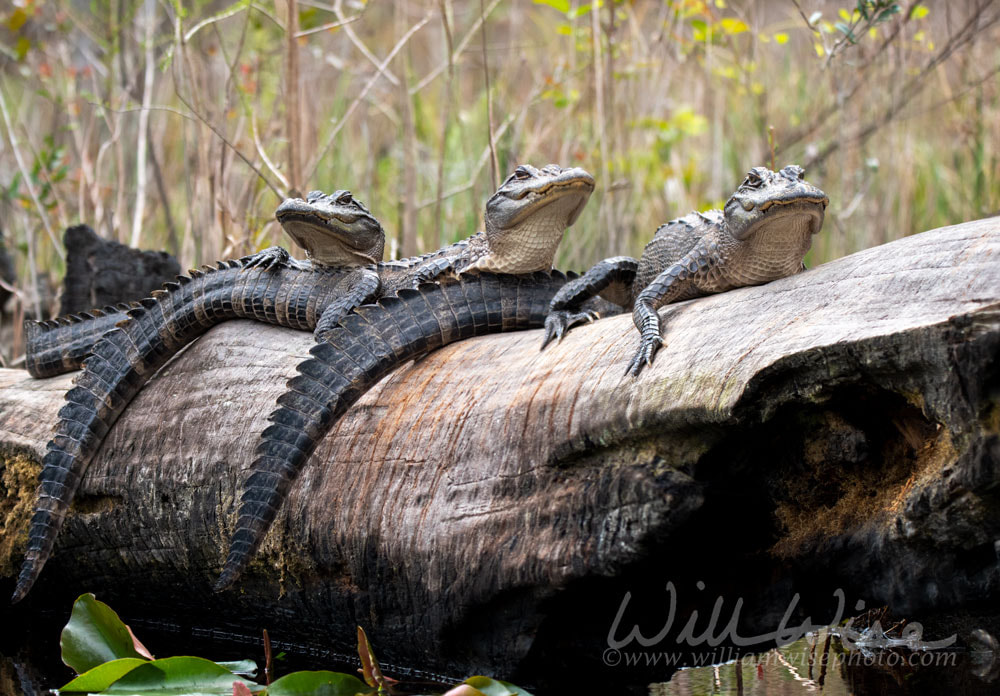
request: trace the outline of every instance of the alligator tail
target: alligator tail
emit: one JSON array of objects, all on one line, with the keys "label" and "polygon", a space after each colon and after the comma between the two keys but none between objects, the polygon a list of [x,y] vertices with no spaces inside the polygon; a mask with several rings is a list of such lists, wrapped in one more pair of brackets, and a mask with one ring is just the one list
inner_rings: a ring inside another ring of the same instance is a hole
[{"label": "alligator tail", "polygon": [[39,321],[25,320],[24,325],[26,340],[26,368],[31,376],[37,378],[49,377],[80,369],[85,358],[102,335],[127,317],[126,312],[141,305],[137,302],[112,305],[82,313],[64,315],[52,320]]},{"label": "alligator tail", "polygon": [[398,295],[356,309],[309,351],[313,356],[296,367],[299,375],[290,380],[286,392],[278,399],[279,407],[269,416],[273,424],[264,431],[255,452],[256,457],[244,487],[237,523],[223,571],[214,588],[221,591],[234,583],[262,541],[294,481],[318,443],[352,404],[394,368],[431,350],[465,338],[492,333],[542,327],[552,295],[567,282],[567,276],[559,272],[518,275],[471,274],[443,284],[423,284],[416,290],[401,290]]},{"label": "alligator tail", "polygon": [[60,412],[55,436],[47,445],[34,512],[29,529],[28,546],[12,601],[17,602],[27,594],[49,557],[80,481],[108,431],[141,388],[177,351],[222,318],[235,316],[229,296],[241,267],[239,262],[229,261],[181,277],[126,311],[126,319],[107,332],[95,343]]}]

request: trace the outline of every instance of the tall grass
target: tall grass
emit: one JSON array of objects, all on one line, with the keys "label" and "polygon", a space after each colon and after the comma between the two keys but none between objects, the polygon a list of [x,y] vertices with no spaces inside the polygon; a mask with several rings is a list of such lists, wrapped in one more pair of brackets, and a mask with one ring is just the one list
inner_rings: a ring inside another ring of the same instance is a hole
[{"label": "tall grass", "polygon": [[582,165],[598,177],[599,190],[560,250],[559,266],[579,269],[608,254],[638,254],[659,224],[687,211],[719,206],[749,167],[770,163],[772,138],[778,166],[795,161],[831,196],[827,227],[808,261],[813,264],[925,229],[994,214],[1000,206],[998,70],[1000,66],[1000,3],[987,0],[905,3],[878,23],[845,1],[764,2],[517,0],[416,0],[236,2],[125,0],[21,0],[0,12],[0,93],[10,118],[0,145],[0,218],[18,269],[19,306],[46,314],[56,310],[44,282],[56,282],[64,269],[58,236],[69,223],[86,222],[109,238],[172,251],[188,266],[287,242],[271,216],[282,195],[314,189],[348,188],[368,203],[392,236],[391,254],[409,255],[467,235],[480,224],[484,200],[493,190],[491,135],[501,176],[520,162]]}]

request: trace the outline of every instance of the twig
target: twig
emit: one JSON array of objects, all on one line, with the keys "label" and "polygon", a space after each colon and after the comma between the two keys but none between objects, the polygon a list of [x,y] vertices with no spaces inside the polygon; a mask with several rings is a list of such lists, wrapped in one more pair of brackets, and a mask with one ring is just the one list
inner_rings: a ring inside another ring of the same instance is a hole
[{"label": "twig", "polygon": [[981,5],[977,5],[970,18],[949,40],[942,50],[928,61],[923,68],[900,88],[898,94],[882,114],[861,128],[848,140],[836,139],[803,166],[807,169],[824,160],[846,144],[858,144],[863,143],[880,129],[892,121],[925,87],[927,75],[961,47],[974,39],[977,33],[1000,21],[1000,14],[989,18],[984,24],[980,25],[980,19],[991,0]]},{"label": "twig", "polygon": [[136,169],[136,197],[130,242],[130,246],[139,247],[144,214],[147,179],[147,145],[149,110],[152,96],[154,62],[153,43],[153,34],[155,14],[154,0],[145,0],[143,5],[145,29],[144,39],[145,45],[145,63],[142,100],[142,107],[140,111],[137,132]]},{"label": "twig", "polygon": [[171,212],[169,197],[160,165],[153,146],[153,139],[147,136],[148,152],[155,182],[163,211],[168,234],[168,243],[171,253],[175,257],[179,257],[180,253],[179,240],[176,225]]},{"label": "twig", "polygon": [[818,29],[811,23],[801,7],[798,0],[792,0],[792,1],[806,25],[814,34],[819,35],[822,33]]},{"label": "twig", "polygon": [[286,37],[285,110],[288,145],[289,169],[289,180],[293,194],[299,191],[303,183],[302,175],[301,124],[299,62],[298,40],[295,35],[298,31],[298,9],[297,0],[287,0],[287,8],[288,12]]},{"label": "twig", "polygon": [[305,30],[302,30],[295,34],[295,38],[300,38],[314,34],[327,31],[335,28],[347,25],[360,19],[364,15],[358,14],[351,17],[343,19]]},{"label": "twig", "polygon": [[496,152],[493,131],[492,99],[491,94],[487,53],[486,19],[484,0],[480,0],[481,14],[482,55],[485,84],[487,116],[488,138],[492,167],[491,171],[493,188],[496,189],[499,185],[500,177],[499,164]]},{"label": "twig", "polygon": [[[333,10],[340,23],[345,26],[344,33],[352,43],[372,65],[378,68],[379,62],[377,58],[360,39],[350,26],[346,26],[348,23],[343,13],[341,0],[337,0],[333,6]],[[401,81],[389,70],[385,69],[383,73],[385,77],[393,86],[398,87]]]},{"label": "twig", "polygon": [[452,93],[454,77],[454,63],[452,59],[453,43],[450,25],[448,19],[447,0],[439,0],[439,4],[445,36],[448,61],[448,78],[444,90],[443,108],[441,122],[440,149],[437,169],[436,188],[436,199],[434,212],[435,228],[435,237],[439,246],[444,246],[443,232],[442,202],[444,179],[444,166],[452,100]]},{"label": "twig", "polygon": [[[194,36],[202,29],[242,12],[249,8],[252,4],[247,0],[243,0],[218,13],[199,22],[184,34],[184,43],[189,43]],[[268,14],[255,5],[254,8],[262,12],[266,15]]]},{"label": "twig", "polygon": [[386,67],[415,33],[429,22],[432,15],[428,14],[419,22],[409,29],[393,48],[389,55],[380,63],[376,72],[363,87],[360,94],[351,102],[344,114],[334,127],[328,136],[323,146],[314,156],[306,170],[304,179],[309,181],[319,163],[329,150],[340,131],[368,92],[383,73]]},{"label": "twig", "polygon": [[[7,132],[9,141],[22,178],[47,232],[53,243],[55,249],[61,258],[65,261],[65,252],[61,247],[53,231],[47,214],[39,199],[31,178],[20,151],[17,136],[12,126],[2,88],[0,90],[0,109]],[[35,275],[37,270],[34,265],[33,237],[29,231],[28,236],[29,253],[32,257],[29,262],[31,267],[32,281],[34,285],[37,279]],[[33,285],[34,289],[36,316],[40,317],[40,307],[37,295],[37,287]]]},{"label": "twig", "polygon": [[[405,83],[399,83],[397,91],[402,102],[403,128],[403,161],[402,194],[400,198],[401,218],[399,227],[400,249],[400,257],[413,256],[420,252],[417,230],[417,211],[415,207],[417,183],[417,139],[413,100]],[[405,22],[408,2],[396,3],[397,17]],[[404,76],[408,74],[407,61],[407,53],[403,52],[399,57],[400,74]]]},{"label": "twig", "polygon": [[291,187],[289,183],[270,159],[267,155],[259,139],[258,132],[256,125],[256,116],[251,111],[251,131],[252,137],[257,153],[267,167],[275,176],[279,180],[285,191],[289,191]]},{"label": "twig", "polygon": [[[601,157],[600,182],[602,192],[607,192],[610,177],[609,168],[609,156],[606,133],[606,121],[604,99],[604,68],[603,63],[599,13],[600,4],[598,0],[592,0],[591,7],[591,24],[596,120],[598,145]],[[612,217],[609,200],[601,206],[606,232],[609,236],[609,253],[613,253],[612,249],[617,248],[617,226],[612,224]]]},{"label": "twig", "polygon": [[480,27],[485,17],[489,15],[496,7],[501,0],[491,0],[484,13],[480,15],[455,49],[446,60],[441,63],[411,89],[411,93],[417,93],[429,84],[448,68],[449,65],[457,62],[459,57]]},{"label": "twig", "polygon": [[[418,210],[434,205],[440,200],[444,200],[469,190],[473,187],[478,176],[489,160],[490,156],[490,149],[487,145],[483,150],[481,155],[478,160],[473,172],[469,179],[465,183],[450,189],[444,192],[438,197],[423,201],[416,206]],[[495,136],[499,138],[503,137],[507,129],[516,118],[516,114],[509,114],[497,130]]]}]

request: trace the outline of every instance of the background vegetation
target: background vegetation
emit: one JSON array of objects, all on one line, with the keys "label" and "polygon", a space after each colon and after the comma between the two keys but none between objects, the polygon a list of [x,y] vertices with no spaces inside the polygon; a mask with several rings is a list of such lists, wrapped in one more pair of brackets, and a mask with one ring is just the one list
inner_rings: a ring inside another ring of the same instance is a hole
[{"label": "background vegetation", "polygon": [[[607,254],[638,254],[659,224],[688,210],[719,207],[750,166],[799,162],[832,199],[824,233],[808,259],[811,265],[924,229],[995,214],[1000,206],[1000,80],[1000,3],[990,0],[944,2],[667,0],[369,0],[13,0],[0,6],[0,221],[18,274],[6,322],[56,312],[51,286],[63,275],[62,228],[85,221],[109,239],[174,252],[186,267],[287,241],[271,216],[280,199],[291,192],[348,187],[376,213],[392,236],[393,257],[429,250],[473,232],[495,183],[519,162],[582,165],[597,176],[599,189],[561,249],[560,267],[581,269]],[[17,335],[0,353],[7,363],[18,354]]]}]

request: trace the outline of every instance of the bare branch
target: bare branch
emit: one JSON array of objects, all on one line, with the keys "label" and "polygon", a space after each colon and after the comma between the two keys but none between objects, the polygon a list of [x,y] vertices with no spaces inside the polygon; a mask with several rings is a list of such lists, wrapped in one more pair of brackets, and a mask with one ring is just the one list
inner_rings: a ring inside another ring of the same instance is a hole
[{"label": "bare branch", "polygon": [[419,22],[409,29],[393,48],[387,57],[380,63],[376,72],[363,87],[361,92],[350,104],[344,114],[334,127],[323,146],[316,154],[305,171],[304,180],[310,180],[315,171],[316,167],[332,146],[337,136],[345,124],[372,87],[384,73],[385,68],[415,33],[425,26],[430,20],[433,15],[429,13]]},{"label": "bare branch", "polygon": [[456,63],[479,28],[485,17],[490,15],[501,0],[492,0],[484,11],[483,11],[463,38],[459,43],[457,47],[451,55],[434,69],[411,89],[411,93],[415,93],[420,91],[434,80],[452,64]]}]

